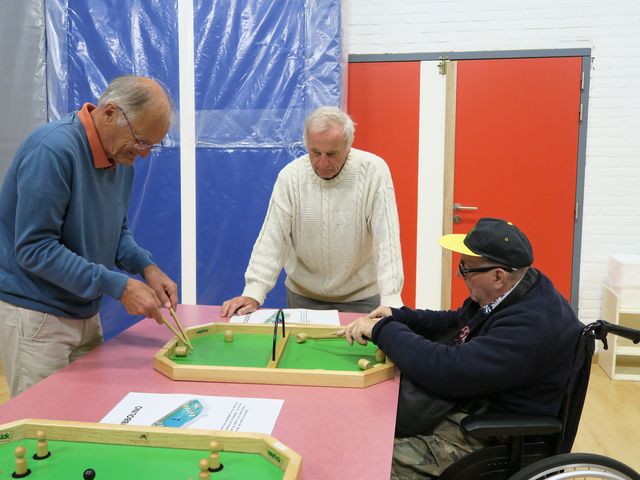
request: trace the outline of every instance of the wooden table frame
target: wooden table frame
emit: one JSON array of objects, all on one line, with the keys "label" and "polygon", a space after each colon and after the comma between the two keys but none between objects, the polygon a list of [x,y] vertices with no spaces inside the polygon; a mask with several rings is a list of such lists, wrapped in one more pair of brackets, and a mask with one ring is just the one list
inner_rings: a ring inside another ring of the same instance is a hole
[{"label": "wooden table frame", "polygon": [[45,431],[47,440],[55,440],[143,447],[158,447],[163,448],[203,450],[203,459],[209,456],[209,446],[212,441],[218,442],[222,451],[259,454],[284,472],[283,480],[295,480],[299,478],[301,456],[268,434],[229,432],[212,430],[194,429],[182,430],[166,427],[147,427],[123,425],[88,423],[84,422],[25,419],[0,426],[0,444],[27,439],[35,439],[38,431]]},{"label": "wooden table frame", "polygon": [[[154,357],[154,368],[174,380],[268,384],[348,387],[364,388],[392,378],[395,374],[395,366],[387,357],[383,363],[379,363],[369,369],[362,371],[346,371],[310,369],[296,369],[276,368],[287,342],[295,342],[295,334],[304,333],[311,335],[320,335],[337,331],[335,326],[287,325],[285,338],[280,336],[276,348],[276,361],[270,361],[266,367],[205,366],[177,364],[171,359],[177,346],[182,345],[177,337],[168,342]],[[221,323],[210,323],[186,329],[188,339],[220,333],[229,330],[239,334],[273,334],[273,325],[265,324],[256,325]],[[279,325],[278,332],[282,331]]]}]

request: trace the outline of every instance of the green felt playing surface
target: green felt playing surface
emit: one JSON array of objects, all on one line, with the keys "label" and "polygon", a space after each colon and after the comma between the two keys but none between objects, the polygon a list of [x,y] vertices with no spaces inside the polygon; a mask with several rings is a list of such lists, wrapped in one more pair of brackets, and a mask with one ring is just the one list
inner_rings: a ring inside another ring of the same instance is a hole
[{"label": "green felt playing surface", "polygon": [[369,343],[365,346],[355,343],[351,347],[343,338],[318,340],[308,339],[301,343],[296,343],[294,338],[290,337],[278,364],[278,368],[301,369],[319,369],[343,371],[361,371],[357,363],[359,359],[365,358],[373,364],[377,363],[374,358],[376,347],[373,343]]},{"label": "green felt playing surface", "polygon": [[[208,459],[209,451],[199,450],[101,444],[50,440],[48,444],[51,457],[39,461],[32,458],[36,450],[36,440],[27,439],[0,444],[0,479],[11,479],[15,468],[15,460],[14,451],[17,446],[24,446],[27,451],[26,456],[28,467],[32,472],[26,479],[31,480],[82,480],[84,471],[90,467],[96,471],[96,480],[123,480],[134,479],[138,480],[146,478],[156,480],[197,480],[199,472],[198,464],[201,459]],[[211,475],[215,480],[248,479],[265,480],[282,479],[284,474],[280,469],[258,454],[221,451],[219,456],[224,469]]]},{"label": "green felt playing surface", "polygon": [[[235,333],[233,342],[224,342],[224,332],[209,334],[191,338],[194,348],[186,357],[170,356],[171,360],[180,365],[223,366],[253,367],[264,368],[271,359],[273,339],[271,334]],[[355,344],[351,347],[343,338],[318,340],[308,339],[303,343],[297,344],[294,335],[288,339],[277,367],[291,369],[317,369],[341,371],[360,371],[357,363],[359,359],[364,358],[376,364],[374,355],[376,348],[374,344],[370,343],[366,346]]]},{"label": "green felt playing surface", "polygon": [[272,335],[258,334],[234,334],[233,342],[224,342],[224,332],[219,332],[190,339],[194,348],[186,357],[172,356],[171,360],[178,364],[193,365],[220,366],[259,367],[265,367],[271,358],[273,339]]}]

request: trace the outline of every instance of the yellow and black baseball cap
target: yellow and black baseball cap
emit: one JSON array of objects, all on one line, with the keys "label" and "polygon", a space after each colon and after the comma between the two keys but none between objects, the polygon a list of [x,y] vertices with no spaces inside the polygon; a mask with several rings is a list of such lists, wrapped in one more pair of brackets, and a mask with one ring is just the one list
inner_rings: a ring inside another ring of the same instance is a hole
[{"label": "yellow and black baseball cap", "polygon": [[481,218],[470,232],[466,234],[449,234],[441,237],[439,243],[442,247],[466,255],[482,257],[508,267],[519,268],[531,265],[533,261],[533,251],[530,243],[526,236],[513,224],[502,219],[490,218]]}]

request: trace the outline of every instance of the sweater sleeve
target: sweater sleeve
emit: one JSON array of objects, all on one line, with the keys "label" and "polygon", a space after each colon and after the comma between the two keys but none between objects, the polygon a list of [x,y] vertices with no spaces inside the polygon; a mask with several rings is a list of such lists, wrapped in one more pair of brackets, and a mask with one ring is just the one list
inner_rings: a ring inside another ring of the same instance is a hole
[{"label": "sweater sleeve", "polygon": [[133,274],[142,274],[146,267],[154,263],[151,259],[151,253],[148,251],[138,246],[128,226],[128,219],[125,217],[122,225],[116,257],[116,265],[121,269]]},{"label": "sweater sleeve", "polygon": [[388,166],[382,161],[379,173],[380,177],[379,185],[374,194],[373,210],[371,220],[371,227],[373,238],[374,257],[376,262],[378,287],[380,292],[380,301],[382,306],[399,307],[403,305],[401,294],[404,281],[399,232],[399,223],[394,188]]},{"label": "sweater sleeve", "polygon": [[111,271],[102,265],[90,262],[67,248],[61,241],[62,229],[71,192],[70,186],[72,179],[71,167],[61,158],[52,159],[56,154],[44,146],[40,146],[32,151],[24,160],[18,170],[16,180],[18,196],[16,208],[16,244],[15,248],[16,260],[20,267],[36,276],[61,287],[81,298],[92,299],[104,293],[119,298],[127,281],[127,276],[121,273]]},{"label": "sweater sleeve", "polygon": [[292,207],[288,188],[281,174],[276,181],[262,227],[254,245],[249,263],[245,273],[245,286],[242,295],[255,299],[259,305],[263,304],[267,294],[274,286],[292,247],[291,227],[292,217]]}]

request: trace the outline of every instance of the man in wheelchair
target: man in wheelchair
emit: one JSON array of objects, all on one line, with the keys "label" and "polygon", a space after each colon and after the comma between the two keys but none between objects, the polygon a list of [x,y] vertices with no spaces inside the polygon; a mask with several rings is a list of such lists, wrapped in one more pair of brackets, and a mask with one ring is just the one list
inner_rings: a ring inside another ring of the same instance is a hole
[{"label": "man in wheelchair", "polygon": [[529,239],[514,225],[501,219],[481,218],[467,235],[444,235],[439,242],[442,247],[461,254],[458,273],[469,291],[469,296],[458,310],[442,311],[399,309],[382,306],[347,326],[342,332],[349,343],[372,341],[395,362],[402,374],[391,478],[399,480],[437,477],[449,466],[462,457],[485,446],[487,442],[463,433],[460,423],[466,415],[479,412],[518,414],[557,417],[572,369],[577,345],[583,326],[567,302],[543,273],[532,267],[533,252]]}]

